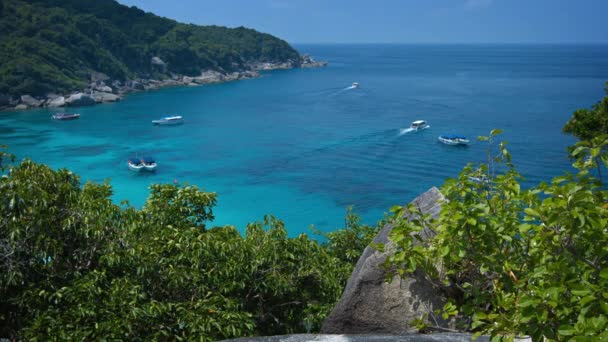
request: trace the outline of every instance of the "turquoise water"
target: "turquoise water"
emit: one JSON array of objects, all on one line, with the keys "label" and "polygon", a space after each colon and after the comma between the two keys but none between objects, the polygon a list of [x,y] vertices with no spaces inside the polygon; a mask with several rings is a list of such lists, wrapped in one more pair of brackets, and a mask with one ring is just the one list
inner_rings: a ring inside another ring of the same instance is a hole
[{"label": "turquoise water", "polygon": [[[565,149],[575,141],[561,133],[561,128],[575,109],[592,105],[603,96],[604,83],[608,78],[608,46],[562,45],[297,45],[300,51],[331,62],[328,68],[268,72],[258,79],[201,87],[183,87],[130,95],[123,102],[75,109],[81,116],[80,120],[59,123],[49,118],[54,111],[42,110],[0,114],[0,144],[9,144],[11,152],[20,158],[29,157],[57,168],[66,167],[81,175],[83,179],[100,182],[109,178],[114,188],[116,202],[126,198],[132,205],[141,206],[145,201],[150,183],[185,181],[219,194],[215,225],[233,224],[240,228],[270,212],[285,221],[291,235],[307,231],[311,223],[321,230],[330,231],[343,226],[345,207],[353,205],[367,223],[375,223],[391,205],[406,203],[431,186],[440,186],[445,178],[455,176],[468,161],[484,161],[486,146],[475,141],[477,135],[486,135],[493,128],[504,128],[515,163],[529,185],[550,179],[570,168]],[[134,174],[126,168],[126,159],[134,154],[155,156],[160,166],[155,174]],[[438,144],[437,135],[450,132],[465,134],[473,143],[465,149]],[[186,124],[174,127],[155,127],[149,122],[163,115],[183,114]],[[432,128],[413,134],[400,134],[415,119],[426,119]],[[360,89],[347,89],[352,82],[360,82]]]}]

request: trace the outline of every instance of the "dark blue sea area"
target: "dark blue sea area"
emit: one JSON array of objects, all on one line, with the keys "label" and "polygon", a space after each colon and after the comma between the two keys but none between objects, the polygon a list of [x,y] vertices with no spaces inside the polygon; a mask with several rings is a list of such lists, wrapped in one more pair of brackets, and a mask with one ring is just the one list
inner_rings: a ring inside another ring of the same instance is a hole
[{"label": "dark blue sea area", "polygon": [[[71,109],[81,114],[79,121],[52,121],[53,109],[0,113],[0,144],[9,144],[9,151],[21,158],[28,157],[56,168],[69,168],[87,180],[99,182],[109,179],[114,189],[116,204],[125,199],[138,208],[144,205],[150,183],[189,183],[218,194],[215,225],[232,224],[243,230],[247,223],[261,220],[264,214],[272,214],[285,221],[291,236],[308,231],[311,224],[324,232],[344,227],[345,208],[352,205],[365,223],[374,224],[394,204],[404,204],[432,186],[441,186],[447,177],[455,177],[468,162],[481,162],[487,159],[487,144],[476,141],[477,136],[486,135],[494,128],[502,129],[517,168],[530,186],[572,170],[565,149],[576,141],[560,131],[575,109],[591,106],[604,95],[604,83],[608,78],[608,45],[296,45],[299,51],[330,62],[327,68],[271,71],[257,79],[198,87],[183,87],[133,94],[118,103]],[[127,158],[152,154],[160,165],[155,173],[137,174],[127,169]],[[462,148],[440,144],[436,138],[443,133],[463,134],[471,140],[470,146]],[[168,115],[182,115],[186,121],[182,126],[164,127],[153,126],[150,121]],[[426,120],[431,127],[417,133],[404,131],[416,119]],[[350,87],[353,82],[361,83],[359,88]]]}]

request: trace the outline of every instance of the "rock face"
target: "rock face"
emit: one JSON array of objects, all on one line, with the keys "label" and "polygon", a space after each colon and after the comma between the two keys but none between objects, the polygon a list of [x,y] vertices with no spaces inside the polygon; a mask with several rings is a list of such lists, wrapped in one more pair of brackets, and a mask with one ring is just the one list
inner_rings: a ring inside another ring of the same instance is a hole
[{"label": "rock face", "polygon": [[39,107],[42,103],[43,102],[36,99],[29,95],[22,95],[20,99],[22,104],[24,104],[29,107]]},{"label": "rock face", "polygon": [[316,61],[314,58],[307,54],[305,54],[301,56],[301,61],[300,66],[303,68],[307,68],[324,67],[328,65],[328,62],[322,61]]},{"label": "rock face", "polygon": [[[422,273],[418,272],[411,277],[403,279],[398,276],[394,276],[389,283],[385,282],[387,272],[381,265],[394,250],[394,244],[388,239],[393,226],[388,224],[379,233],[373,242],[384,244],[384,253],[367,246],[357,264],[353,273],[350,278],[339,302],[325,321],[321,330],[322,333],[375,334],[402,334],[412,332],[416,330],[410,325],[411,321],[442,307],[444,303],[443,296],[425,280]],[[428,213],[435,217],[439,215],[441,202],[445,197],[434,187],[416,198],[412,203],[416,204],[423,213]],[[438,325],[447,327],[447,323],[439,317],[435,317]],[[423,236],[428,235],[423,232]]]},{"label": "rock face", "polygon": [[90,96],[82,93],[79,93],[71,95],[65,101],[66,105],[71,106],[86,106],[95,104],[95,100]]},{"label": "rock face", "polygon": [[99,103],[106,102],[114,102],[120,100],[120,96],[111,93],[105,92],[93,92],[91,95],[95,102]]},{"label": "rock face", "polygon": [[163,72],[166,72],[167,68],[167,64],[160,58],[156,56],[155,56],[151,58],[151,62],[152,66]]},{"label": "rock face", "polygon": [[59,96],[52,99],[49,99],[47,103],[47,106],[52,108],[61,107],[65,106],[65,97],[61,96]]}]

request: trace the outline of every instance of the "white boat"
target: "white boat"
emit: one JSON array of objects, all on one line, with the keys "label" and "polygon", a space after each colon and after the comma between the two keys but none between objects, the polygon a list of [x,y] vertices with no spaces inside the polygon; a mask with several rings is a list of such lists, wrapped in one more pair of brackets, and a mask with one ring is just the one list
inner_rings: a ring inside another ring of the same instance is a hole
[{"label": "white boat", "polygon": [[154,158],[150,157],[145,157],[141,159],[142,164],[143,163],[145,171],[155,171],[157,167],[157,163],[155,162]]},{"label": "white boat", "polygon": [[158,120],[154,120],[151,122],[155,125],[178,125],[183,123],[183,117],[181,116],[167,116],[169,117],[164,117]]},{"label": "white boat", "polygon": [[443,143],[449,145],[467,145],[469,144],[469,140],[465,137],[460,135],[450,134],[448,135],[442,135],[438,137],[438,140]]},{"label": "white boat", "polygon": [[353,82],[351,86],[351,88],[358,88],[360,86],[358,82]]},{"label": "white boat", "polygon": [[57,113],[53,115],[52,118],[56,120],[71,120],[78,119],[80,116],[80,114],[72,113]]},{"label": "white boat", "polygon": [[138,158],[130,158],[128,161],[128,166],[129,170],[137,172],[139,172],[145,168],[144,165],[144,163]]},{"label": "white boat", "polygon": [[428,128],[429,126],[426,121],[422,120],[416,120],[411,123],[410,128],[411,129],[416,131]]}]

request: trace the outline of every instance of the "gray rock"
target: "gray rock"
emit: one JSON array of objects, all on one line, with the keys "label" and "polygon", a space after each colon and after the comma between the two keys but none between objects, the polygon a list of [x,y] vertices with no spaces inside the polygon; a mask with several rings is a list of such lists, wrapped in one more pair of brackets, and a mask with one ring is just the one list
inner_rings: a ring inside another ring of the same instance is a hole
[{"label": "gray rock", "polygon": [[52,98],[47,101],[47,106],[50,107],[54,108],[57,107],[61,107],[65,106],[65,97],[61,96],[57,96],[59,97]]},{"label": "gray rock", "polygon": [[[440,292],[432,287],[426,280],[422,272],[417,272],[411,277],[407,278],[393,277],[389,283],[385,282],[387,272],[381,265],[390,254],[394,252],[394,244],[388,239],[393,226],[388,223],[379,233],[373,242],[384,244],[384,252],[378,251],[369,246],[364,251],[357,264],[337,305],[325,321],[321,330],[322,333],[339,333],[362,334],[376,333],[387,334],[402,334],[416,331],[409,322],[430,313],[444,305],[444,299]],[[420,195],[412,202],[420,208],[423,213],[428,213],[435,217],[440,213],[441,203],[444,198],[437,188],[433,187],[428,191]],[[444,321],[439,316],[435,318],[439,326],[447,327],[448,323]],[[423,237],[430,235],[430,232],[423,232]]]},{"label": "gray rock", "polygon": [[285,335],[261,337],[254,337],[240,338],[224,341],[239,342],[244,342],[248,341],[257,342],[309,342],[313,341],[318,342],[405,342],[466,342],[473,341],[486,342],[490,340],[488,336],[481,336],[474,341],[471,334],[442,333],[436,334],[416,334],[394,335],[372,335],[368,334],[362,335],[342,335],[320,334],[307,334]]},{"label": "gray rock", "polygon": [[33,97],[29,95],[22,95],[20,98],[22,104],[24,104],[28,106],[29,107],[39,107],[43,102],[38,100]]},{"label": "gray rock", "polygon": [[156,57],[152,57],[151,60],[152,67],[162,72],[166,72],[167,70],[167,63],[165,62],[160,58],[155,56]]},{"label": "gray rock", "polygon": [[117,101],[121,99],[118,95],[112,93],[104,92],[93,92],[91,95],[95,102],[99,103],[106,102],[113,102]]},{"label": "gray rock", "polygon": [[23,110],[28,109],[28,106],[25,104],[19,104],[13,109],[18,110]]},{"label": "gray rock", "polygon": [[193,82],[200,84],[204,84],[215,83],[224,81],[224,75],[221,73],[217,71],[212,70],[209,70],[202,72],[200,76],[196,77],[193,78]]},{"label": "gray rock", "polygon": [[97,91],[107,93],[112,93],[113,91],[114,90],[110,87],[104,84],[100,85],[96,85],[93,87],[92,88]]},{"label": "gray rock", "polygon": [[104,73],[93,71],[90,75],[91,82],[105,81],[110,79],[110,77]]},{"label": "gray rock", "polygon": [[145,85],[137,81],[131,80],[130,80],[126,82],[126,87],[130,88],[134,90],[145,90]]},{"label": "gray rock", "polygon": [[166,66],[166,63],[160,58],[156,56],[155,56],[151,58],[151,64],[153,65],[162,66]]},{"label": "gray rock", "polygon": [[89,95],[81,93],[71,95],[65,100],[65,104],[68,106],[86,106],[95,104],[95,100]]}]

